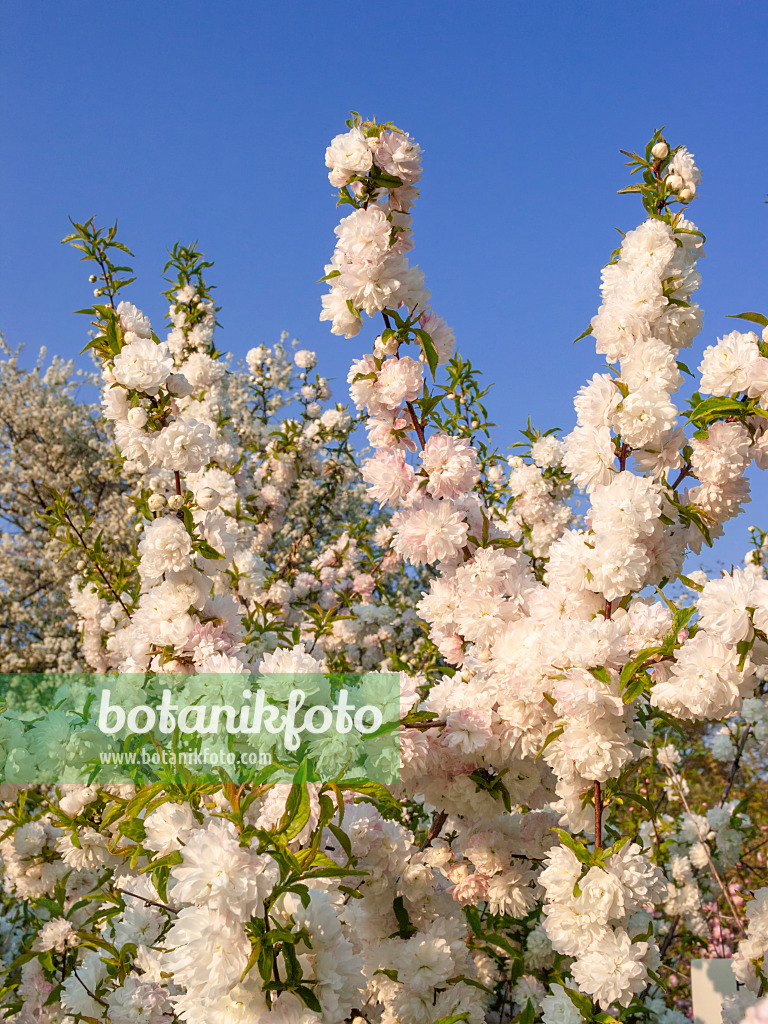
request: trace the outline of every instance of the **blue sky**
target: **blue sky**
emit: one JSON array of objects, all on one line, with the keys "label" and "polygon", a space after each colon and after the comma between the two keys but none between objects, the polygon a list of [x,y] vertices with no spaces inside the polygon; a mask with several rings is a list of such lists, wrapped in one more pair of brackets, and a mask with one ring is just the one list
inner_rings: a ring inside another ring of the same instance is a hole
[{"label": "blue sky", "polygon": [[[317,318],[322,287],[315,284],[330,253],[338,215],[323,164],[324,149],[352,108],[407,129],[426,151],[422,197],[415,210],[415,259],[426,273],[435,308],[455,327],[460,349],[495,383],[489,402],[500,448],[515,441],[529,414],[537,425],[572,427],[572,395],[600,365],[589,340],[571,344],[598,308],[599,270],[624,231],[643,219],[638,199],[615,194],[628,181],[619,148],[639,148],[661,123],[672,144],[684,143],[695,153],[705,179],[691,215],[709,238],[699,299],[707,317],[690,364],[697,365],[702,348],[735,325],[725,315],[753,309],[767,311],[768,155],[765,45],[768,5],[750,0],[706,0],[684,7],[657,2],[416,2],[363,6],[295,2],[281,5],[250,0],[68,0],[6,0],[0,11],[0,130],[4,144],[0,191],[0,326],[10,342],[74,357],[83,346],[84,319],[71,316],[92,294],[74,252],[58,245],[70,217],[120,221],[121,238],[134,250],[139,278],[130,296],[161,325],[160,273],[167,245],[196,239],[217,265],[211,273],[222,308],[220,344],[239,355],[287,330],[315,350],[343,400],[346,368],[363,343],[335,338]],[[741,559],[748,521],[767,523],[765,484],[746,519],[730,530],[722,559]]]}]

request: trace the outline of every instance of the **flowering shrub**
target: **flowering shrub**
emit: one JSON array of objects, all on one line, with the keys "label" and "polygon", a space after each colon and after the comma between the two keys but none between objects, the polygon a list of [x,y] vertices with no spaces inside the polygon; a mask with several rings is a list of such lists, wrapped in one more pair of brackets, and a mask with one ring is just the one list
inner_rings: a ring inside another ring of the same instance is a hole
[{"label": "flowering shrub", "polygon": [[[47,482],[46,538],[30,529],[13,556],[22,567],[63,552],[78,560],[69,595],[83,643],[51,643],[50,670],[83,663],[129,690],[174,673],[231,680],[250,674],[399,671],[401,782],[389,788],[357,780],[271,782],[269,767],[250,785],[183,778],[152,785],[0,786],[5,914],[0,925],[7,1013],[12,1021],[211,1022],[473,1022],[684,1021],[689,1007],[686,964],[691,955],[730,956],[744,989],[725,1013],[762,1021],[768,926],[762,743],[768,738],[768,589],[765,535],[757,531],[745,566],[713,580],[685,566],[749,500],[748,465],[764,466],[768,412],[768,343],[754,332],[734,332],[703,351],[696,393],[682,413],[673,401],[689,368],[678,358],[702,330],[695,301],[704,237],[685,215],[701,180],[692,155],[655,134],[643,154],[627,154],[647,218],[625,236],[602,274],[602,303],[587,332],[607,364],[575,396],[577,426],[565,437],[527,427],[509,459],[494,449],[479,375],[455,350],[455,335],[431,305],[422,272],[408,262],[422,150],[405,132],[354,116],[325,153],[342,210],[321,313],[334,334],[355,339],[371,318],[377,326],[371,352],[353,351],[348,381],[357,416],[335,406],[308,350],[253,348],[245,371],[231,372],[213,343],[216,309],[202,272],[210,266],[193,248],[171,250],[168,332],[162,341],[142,311],[118,294],[133,282],[115,234],[87,221],[68,238],[96,269],[91,348],[99,362],[105,427],[63,392],[85,438],[81,485],[65,493],[33,428],[23,454],[9,446],[8,462]],[[27,630],[39,629],[28,663],[41,666],[60,615],[21,598]],[[19,722],[9,713],[0,719],[0,752],[11,766],[20,760]],[[369,447],[359,466],[351,431],[364,423]],[[67,445],[77,436],[61,413],[52,422]],[[44,582],[60,607],[61,575]],[[746,319],[768,331],[768,318],[749,312]],[[48,381],[38,374],[29,382],[45,396]],[[23,666],[27,641],[7,667]]]}]

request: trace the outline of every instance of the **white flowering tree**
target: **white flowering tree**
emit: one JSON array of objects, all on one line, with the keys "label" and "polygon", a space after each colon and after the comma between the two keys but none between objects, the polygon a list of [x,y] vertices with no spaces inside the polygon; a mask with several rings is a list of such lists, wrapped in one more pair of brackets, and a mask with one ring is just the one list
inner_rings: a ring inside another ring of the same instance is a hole
[{"label": "white flowering tree", "polygon": [[[60,491],[45,513],[50,540],[79,559],[70,594],[89,667],[113,673],[121,700],[173,673],[221,679],[221,690],[255,670],[268,674],[393,669],[400,673],[400,785],[270,781],[269,770],[248,786],[189,779],[147,785],[91,784],[27,787],[13,781],[32,733],[65,766],[72,738],[41,719],[0,716],[0,751],[9,767],[0,789],[5,913],[0,926],[7,1014],[15,1023],[68,1021],[416,1024],[686,1021],[685,959],[695,952],[731,956],[744,988],[726,1012],[761,1020],[768,920],[760,831],[765,811],[740,798],[764,794],[760,744],[768,734],[763,688],[768,662],[768,594],[762,533],[744,567],[715,579],[685,571],[685,557],[715,539],[748,498],[747,465],[765,461],[768,349],[758,334],[735,332],[704,350],[695,397],[682,413],[672,401],[688,368],[678,357],[702,329],[694,299],[704,237],[685,216],[700,180],[692,155],[655,134],[643,154],[628,154],[647,218],[624,238],[603,272],[602,304],[589,329],[606,364],[576,395],[577,427],[563,439],[528,426],[509,460],[493,447],[479,375],[456,353],[453,332],[432,308],[422,273],[408,262],[422,150],[404,131],[353,117],[325,155],[342,210],[321,318],[348,339],[374,321],[372,352],[354,352],[348,381],[371,448],[358,471],[349,412],[320,405],[330,397],[308,351],[253,349],[246,376],[229,373],[213,341],[216,311],[195,249],[173,249],[168,334],[162,342],[145,316],[118,293],[132,283],[114,232],[79,223],[70,239],[94,265],[93,350],[100,362],[104,418],[91,447],[120,529],[87,500]],[[569,502],[574,486],[586,495],[581,517]],[[111,475],[105,470],[111,437],[119,452]],[[713,780],[703,785],[692,772],[704,765]]]}]

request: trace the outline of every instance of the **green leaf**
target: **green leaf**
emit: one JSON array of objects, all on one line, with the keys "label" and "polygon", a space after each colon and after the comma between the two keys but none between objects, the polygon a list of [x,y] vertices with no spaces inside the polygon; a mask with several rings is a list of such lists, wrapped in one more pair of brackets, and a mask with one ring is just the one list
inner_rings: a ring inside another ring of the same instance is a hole
[{"label": "green leaf", "polygon": [[47,897],[41,897],[35,901],[35,906],[45,908],[52,916],[56,917],[62,915],[62,909],[59,903]]},{"label": "green leaf", "polygon": [[143,808],[163,790],[163,783],[156,783],[139,791],[130,801],[125,808],[125,816],[128,818],[136,817]]},{"label": "green leaf", "polygon": [[396,189],[402,186],[402,180],[399,176],[391,175],[383,171],[374,164],[371,175],[376,184],[389,189]]},{"label": "green leaf", "polygon": [[751,411],[746,403],[737,399],[720,397],[712,397],[698,403],[693,410],[687,413],[689,420],[697,426],[703,427],[719,420],[723,420],[730,417],[745,415]]},{"label": "green leaf", "polygon": [[195,526],[191,511],[189,507],[185,505],[181,509],[185,528],[190,535],[194,537],[194,528]]},{"label": "green leaf", "polygon": [[293,840],[302,832],[310,817],[310,801],[307,786],[293,784],[286,803],[285,811],[281,819],[279,827],[289,841]]},{"label": "green leaf", "polygon": [[699,593],[703,591],[703,584],[697,583],[687,576],[682,574],[677,574],[677,578],[689,588],[695,590]]},{"label": "green leaf", "polygon": [[649,815],[653,819],[656,815],[656,809],[649,799],[641,794],[629,792],[621,792],[617,795],[624,801],[630,803],[634,803],[642,807]]},{"label": "green leaf", "polygon": [[678,609],[674,612],[672,625],[665,639],[664,646],[664,653],[670,653],[674,650],[677,643],[677,637],[681,630],[687,627],[690,620],[696,612],[696,607],[689,607]]},{"label": "green leaf", "polygon": [[534,761],[538,760],[549,745],[561,735],[563,734],[566,725],[561,725],[548,734],[542,746],[535,756]]},{"label": "green leaf", "polygon": [[393,902],[393,909],[398,925],[398,938],[407,939],[416,933],[417,929],[411,922],[408,912],[404,905],[404,900],[403,896],[397,896]]},{"label": "green leaf", "polygon": [[601,666],[589,668],[589,672],[598,680],[606,684],[611,684],[611,676],[608,670]]},{"label": "green leaf", "polygon": [[481,919],[477,908],[470,904],[463,907],[465,916],[474,934],[478,937],[481,933]]},{"label": "green leaf", "polygon": [[520,951],[514,948],[508,939],[496,933],[490,933],[482,937],[485,941],[504,950],[513,959],[519,959]]},{"label": "green leaf", "polygon": [[623,694],[625,703],[630,703],[634,701],[650,687],[650,678],[645,671],[634,677],[632,681],[626,687]]},{"label": "green leaf", "polygon": [[213,548],[207,541],[199,541],[197,545],[197,550],[203,557],[211,559],[223,559],[224,556]]},{"label": "green leaf", "polygon": [[293,990],[302,1000],[310,1010],[322,1015],[323,1009],[318,999],[311,989],[304,985],[300,985]]},{"label": "green leaf", "polygon": [[643,649],[630,661],[625,664],[620,675],[620,689],[624,691],[636,674],[641,671],[644,664],[651,657],[663,653],[664,648],[660,646],[656,646]]},{"label": "green leaf", "polygon": [[427,332],[421,329],[414,329],[414,333],[419,339],[427,362],[434,380],[438,362],[438,354],[431,337]]},{"label": "green leaf", "polygon": [[517,1020],[520,1024],[534,1024],[535,1018],[535,1011],[532,1003],[530,999],[526,999],[526,1005],[522,1012],[518,1015]]},{"label": "green leaf", "polygon": [[240,981],[242,982],[246,976],[256,964],[262,952],[261,940],[257,937],[252,937],[252,941],[254,944],[251,953],[241,976]]},{"label": "green leaf", "polygon": [[728,318],[734,318],[746,320],[760,325],[764,327],[768,325],[768,318],[762,314],[751,312],[744,312],[744,313],[732,315],[728,315]]},{"label": "green leaf", "polygon": [[575,344],[579,341],[591,334],[592,334],[593,330],[591,323],[574,341],[573,344]]},{"label": "green leaf", "polygon": [[341,781],[338,786],[342,790],[349,790],[359,793],[368,798],[370,802],[374,803],[385,817],[393,817],[399,819],[402,814],[402,805],[384,786],[378,783],[363,779],[355,779]]},{"label": "green leaf", "polygon": [[583,842],[575,840],[570,834],[559,828],[553,828],[553,832],[557,835],[563,845],[574,853],[580,861],[585,864],[591,865],[593,860],[592,855]]},{"label": "green leaf", "polygon": [[344,832],[342,828],[332,823],[328,823],[327,827],[339,843],[347,856],[348,860],[352,860],[352,852],[350,839],[348,835]]},{"label": "green leaf", "polygon": [[591,999],[587,996],[579,992],[575,991],[563,986],[566,993],[571,1001],[582,1014],[583,1018],[588,1021],[592,1020],[594,1012],[594,1007]]},{"label": "green leaf", "polygon": [[136,818],[121,821],[118,832],[118,834],[136,842],[140,842],[146,838],[146,833],[143,820]]}]

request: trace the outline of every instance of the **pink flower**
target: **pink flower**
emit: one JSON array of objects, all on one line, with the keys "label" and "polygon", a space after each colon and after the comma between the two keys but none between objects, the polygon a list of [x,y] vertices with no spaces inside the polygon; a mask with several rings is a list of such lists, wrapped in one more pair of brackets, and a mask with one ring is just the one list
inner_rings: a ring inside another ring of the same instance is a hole
[{"label": "pink flower", "polygon": [[419,508],[396,513],[391,522],[397,532],[392,548],[414,564],[429,563],[454,559],[466,544],[468,527],[463,514],[448,501],[425,499]]},{"label": "pink flower", "polygon": [[394,504],[405,503],[412,491],[416,480],[413,468],[406,463],[402,451],[389,452],[379,450],[374,457],[365,461],[362,468],[363,479],[369,484],[369,495],[381,504],[389,503]]},{"label": "pink flower", "polygon": [[442,434],[435,434],[430,437],[421,455],[424,468],[430,478],[426,488],[434,498],[449,497],[457,497],[468,492],[480,477],[476,451],[465,439]]},{"label": "pink flower", "polygon": [[396,357],[385,361],[382,366],[375,387],[375,397],[382,406],[389,409],[395,409],[405,401],[414,401],[421,393],[423,381],[423,368],[420,362],[409,357]]}]

